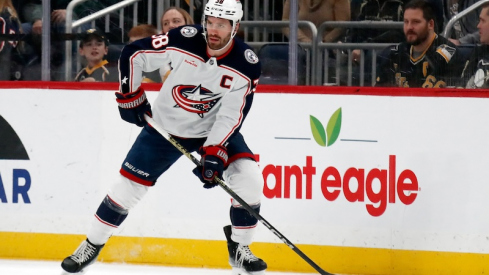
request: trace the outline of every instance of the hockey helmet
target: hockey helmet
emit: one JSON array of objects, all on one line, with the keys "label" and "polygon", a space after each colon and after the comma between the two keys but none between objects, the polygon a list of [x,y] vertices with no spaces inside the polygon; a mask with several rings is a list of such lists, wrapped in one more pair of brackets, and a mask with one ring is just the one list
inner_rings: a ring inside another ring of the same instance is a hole
[{"label": "hockey helmet", "polygon": [[205,16],[209,16],[226,19],[231,20],[235,24],[240,21],[243,16],[243,11],[241,2],[238,0],[209,0],[205,7],[204,14]]}]

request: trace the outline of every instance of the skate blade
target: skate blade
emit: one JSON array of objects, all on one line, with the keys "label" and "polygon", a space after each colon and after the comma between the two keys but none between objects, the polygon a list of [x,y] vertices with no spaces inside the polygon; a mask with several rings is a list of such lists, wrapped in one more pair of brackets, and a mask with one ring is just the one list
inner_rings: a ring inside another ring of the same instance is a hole
[{"label": "skate blade", "polygon": [[90,266],[85,267],[83,270],[82,270],[78,272],[74,273],[70,273],[64,270],[62,270],[61,275],[74,275],[72,274],[82,275],[87,273],[87,268]]},{"label": "skate blade", "polygon": [[242,268],[236,267],[232,267],[232,275],[265,275],[265,270],[253,272],[249,272],[247,271]]},{"label": "skate blade", "polygon": [[74,273],[70,273],[63,270],[61,273],[61,275],[68,275],[79,274],[77,275],[85,274],[85,270],[79,271],[81,272]]}]

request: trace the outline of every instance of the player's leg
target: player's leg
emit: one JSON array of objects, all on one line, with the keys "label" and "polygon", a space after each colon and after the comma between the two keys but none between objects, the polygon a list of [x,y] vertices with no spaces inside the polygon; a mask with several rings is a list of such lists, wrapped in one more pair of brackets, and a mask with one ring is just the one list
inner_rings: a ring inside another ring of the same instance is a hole
[{"label": "player's leg", "polygon": [[[230,188],[259,214],[260,208],[260,204],[264,182],[262,174],[258,165],[254,160],[254,155],[246,144],[241,134],[238,133],[235,137],[231,139],[227,145],[230,163],[223,175],[224,179]],[[249,248],[256,230],[258,220],[254,217],[236,201],[232,199],[232,204],[230,210],[230,217],[232,225],[224,228],[225,235],[228,242],[229,260],[235,274],[263,274],[267,266],[265,262],[254,255]]]},{"label": "player's leg", "polygon": [[[110,189],[107,195],[102,202],[96,212],[86,239],[73,254],[65,259],[62,264],[62,268],[69,273],[77,273],[83,270],[87,266],[93,263],[106,242],[115,232],[125,219],[131,209],[137,205],[147,192],[148,188],[155,184],[157,178],[173,164],[181,155],[179,151],[153,129],[146,125],[141,132],[127,156],[122,165],[120,177]],[[190,140],[187,142],[192,149],[194,147]]]},{"label": "player's leg", "polygon": [[[230,217],[232,225],[224,227],[224,230],[228,244],[229,258],[229,263],[233,268],[234,274],[254,274],[252,275],[264,274],[267,265],[263,260],[255,256],[249,248],[256,230],[258,220],[254,217],[236,201],[232,199],[232,204],[230,208]],[[241,158],[232,162],[224,173],[226,182],[232,190],[253,208],[256,212],[260,213],[260,201],[263,185],[263,177],[257,163],[249,158]]]},{"label": "player's leg", "polygon": [[66,272],[73,273],[77,273],[81,271],[86,267],[96,261],[98,255],[111,235],[115,232],[125,219],[130,211],[139,201],[147,193],[148,187],[132,181],[126,178],[121,175],[120,177],[110,189],[108,193],[98,208],[95,214],[85,241],[83,241],[73,254],[64,259],[61,265]]}]

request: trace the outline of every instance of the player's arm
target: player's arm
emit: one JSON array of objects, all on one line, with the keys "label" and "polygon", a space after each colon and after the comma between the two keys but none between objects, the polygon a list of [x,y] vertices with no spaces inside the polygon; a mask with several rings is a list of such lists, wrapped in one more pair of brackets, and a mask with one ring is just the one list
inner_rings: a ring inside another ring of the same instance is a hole
[{"label": "player's arm", "polygon": [[221,100],[221,106],[217,115],[216,120],[208,136],[204,146],[213,145],[224,145],[228,139],[230,139],[237,132],[238,132],[248,113],[251,107],[255,90],[258,84],[258,78],[246,80],[237,81],[231,91],[226,94]]},{"label": "player's arm", "polygon": [[162,64],[166,64],[171,62],[170,57],[166,50],[170,40],[168,35],[162,35],[155,35],[134,42],[124,47],[121,53],[119,60],[120,89],[123,94],[136,91],[140,86],[143,79],[143,72],[151,72],[160,68]]},{"label": "player's arm", "polygon": [[[238,132],[251,106],[251,105],[258,80],[248,82],[250,83],[232,90],[223,97],[221,106],[217,115],[216,120],[206,141],[199,151],[202,156],[201,161],[201,166],[194,169],[193,171],[204,184],[204,188],[211,188],[217,185],[213,180],[216,176],[221,177],[228,160],[227,150],[225,146],[226,141],[233,137],[234,134]],[[236,83],[241,85],[244,83]]]},{"label": "player's arm", "polygon": [[147,99],[144,91],[140,86],[143,79],[143,72],[149,72],[158,69],[160,65],[170,62],[170,58],[165,49],[169,43],[169,39],[167,35],[155,35],[138,41],[136,41],[124,47],[119,58],[119,76],[120,90],[116,94],[119,111],[122,119],[138,126],[143,126],[147,123],[144,118],[144,113],[152,117],[151,107]]}]

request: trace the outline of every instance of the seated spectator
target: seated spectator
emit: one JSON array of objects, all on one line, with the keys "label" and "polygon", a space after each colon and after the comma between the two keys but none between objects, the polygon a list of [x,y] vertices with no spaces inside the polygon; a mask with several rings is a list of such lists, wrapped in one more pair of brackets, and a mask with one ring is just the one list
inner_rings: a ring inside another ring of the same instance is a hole
[{"label": "seated spectator", "polygon": [[[27,64],[24,70],[24,80],[41,80],[41,65],[42,53],[41,49],[42,39],[42,0],[16,0],[15,4],[19,9],[21,21],[26,34],[26,49],[23,55]],[[50,54],[51,76],[51,80],[65,80],[65,43],[67,38],[65,29],[66,25],[66,9],[71,0],[50,0],[51,15],[50,21],[51,29],[51,50]],[[118,3],[120,1],[112,0],[103,0],[99,1],[85,1],[76,6],[73,12],[73,21],[85,17],[111,5]],[[122,41],[123,34],[119,26],[120,21],[118,13],[110,13],[109,27],[110,31],[106,34],[110,36],[112,41]],[[101,29],[104,29],[106,22],[106,17],[95,20],[95,25]],[[91,23],[86,23],[79,27],[82,33],[91,28]],[[132,19],[128,16],[126,16],[123,23],[127,26],[132,24]],[[74,61],[77,52],[76,47],[73,47],[71,54]],[[72,75],[67,78],[71,79]]]},{"label": "seated spectator", "polygon": [[95,29],[90,29],[81,35],[81,39],[79,53],[82,56],[86,58],[87,66],[80,71],[75,77],[74,81],[87,82],[104,82],[109,80],[109,70],[105,66],[109,62],[103,58],[108,52],[108,41],[103,33]]},{"label": "seated spectator", "polygon": [[489,89],[489,1],[481,6],[480,18],[479,23],[476,27],[479,29],[481,45],[477,46],[472,53],[470,58],[466,65],[462,74],[462,78],[466,80],[466,88],[480,88]]},{"label": "seated spectator", "polygon": [[[298,0],[299,5],[298,10],[298,20],[303,20],[312,22],[318,28],[323,22],[332,21],[350,21],[350,0]],[[327,43],[339,41],[343,36],[346,30],[342,28],[326,28],[325,33],[317,35],[322,35],[322,41]],[[309,28],[305,27],[299,27],[298,34],[298,42],[312,42],[312,34]],[[283,10],[282,21],[289,21],[290,7],[290,0],[285,0]],[[283,33],[288,37],[290,32],[289,28],[284,28]]]},{"label": "seated spectator", "polygon": [[[128,32],[129,42],[130,43],[131,43],[137,40],[159,34],[155,26],[147,24],[143,24],[134,27]],[[160,70],[155,70],[157,71],[149,72],[143,72],[143,78],[142,82],[145,83],[157,83],[162,82],[162,79],[160,75]]]},{"label": "seated spectator", "polygon": [[451,86],[457,86],[455,81],[460,79],[461,67],[460,69],[461,60],[457,60],[458,56],[456,46],[445,38],[436,34],[435,29],[435,14],[432,6],[427,2],[423,0],[413,0],[404,6],[404,32],[406,41],[384,50],[380,58],[377,74],[377,86],[417,87],[430,88],[435,88]]},{"label": "seated spectator", "polygon": [[[456,21],[453,27],[451,35],[449,39],[456,45],[467,44],[476,44],[480,42],[479,37],[479,33],[477,28],[480,12],[481,14],[481,7],[479,7],[460,19],[461,20]],[[477,2],[479,0],[445,0],[445,8],[444,13],[447,23],[451,18]]]},{"label": "seated spectator", "polygon": [[[13,35],[21,33],[21,24],[18,18],[17,12],[14,7],[11,0],[4,0],[0,2],[0,34],[5,35]],[[10,40],[3,38],[0,41],[0,80],[7,80],[16,79],[16,77],[12,75],[15,70],[11,67],[13,64],[12,59],[18,45],[18,41],[14,40]]]},{"label": "seated spectator", "polygon": [[[161,18],[162,34],[166,33],[172,29],[185,25],[193,25],[194,21],[188,13],[183,9],[176,7],[170,7],[163,13]],[[160,73],[162,81],[161,82],[165,81],[171,71],[171,64],[166,64],[160,69]]]},{"label": "seated spectator", "polygon": [[169,30],[185,25],[193,25],[194,21],[191,17],[189,13],[183,9],[178,7],[170,7],[163,13],[161,18],[162,34],[166,34]]}]

